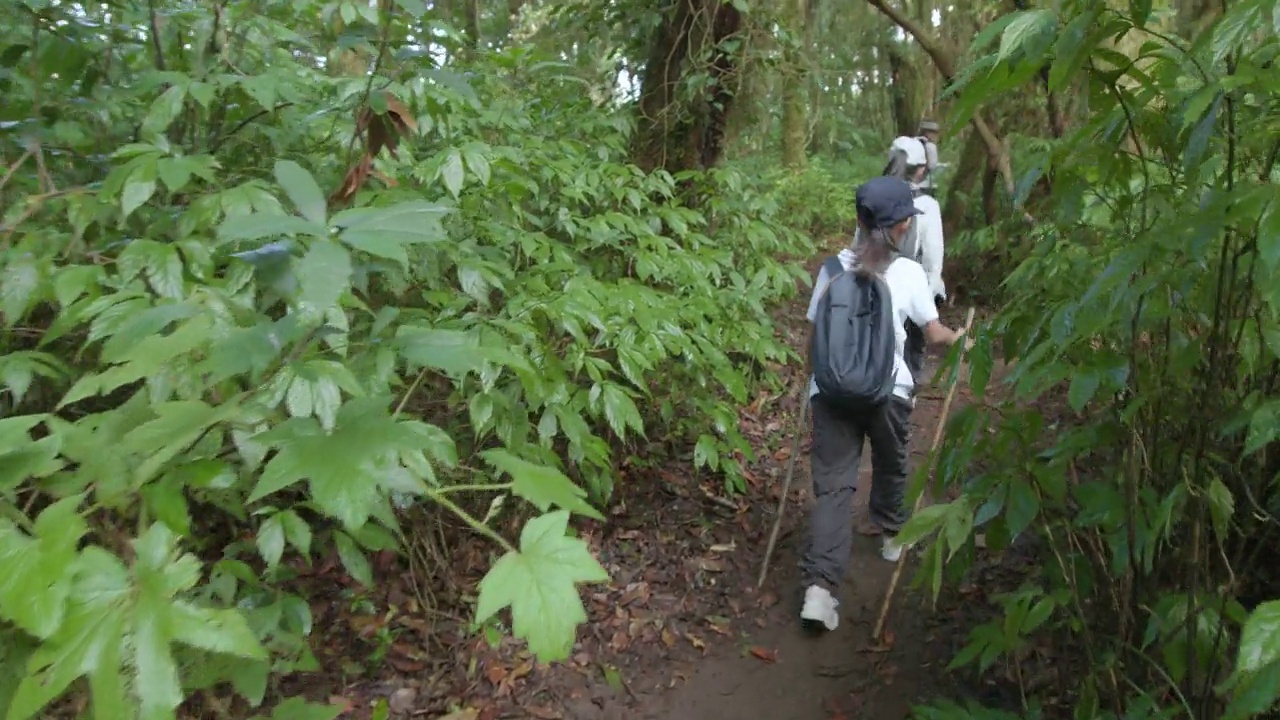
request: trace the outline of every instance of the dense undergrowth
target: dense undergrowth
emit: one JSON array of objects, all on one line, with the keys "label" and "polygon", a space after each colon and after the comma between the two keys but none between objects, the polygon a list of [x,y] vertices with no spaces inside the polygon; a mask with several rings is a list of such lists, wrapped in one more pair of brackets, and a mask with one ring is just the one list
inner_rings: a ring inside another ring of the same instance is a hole
[{"label": "dense undergrowth", "polygon": [[[1016,678],[1036,647],[1059,657],[1060,690],[1053,704],[1024,694],[1025,712],[1082,718],[1243,717],[1268,711],[1280,691],[1280,605],[1275,573],[1277,385],[1280,362],[1280,296],[1274,279],[1280,257],[1280,197],[1276,183],[1279,77],[1271,66],[1280,48],[1274,3],[1236,2],[1191,43],[1162,33],[1149,3],[1119,10],[1092,2],[1068,2],[1059,11],[1031,10],[1006,16],[974,41],[977,58],[960,84],[954,114],[1022,87],[1050,59],[1049,90],[1080,92],[1090,104],[1090,119],[1025,162],[1021,171],[1052,184],[1033,231],[1002,230],[1017,253],[1001,252],[973,236],[967,250],[993,261],[1003,310],[982,332],[969,379],[976,395],[986,394],[997,354],[1010,365],[1003,386],[952,420],[937,482],[964,489],[956,501],[928,509],[903,534],[918,538],[937,530],[921,575],[936,591],[971,565],[977,534],[997,554],[1021,538],[1041,556],[1021,589],[1002,598],[1003,616],[976,629],[953,667],[1005,665]],[[976,708],[945,707],[930,717],[999,715]],[[1127,37],[1137,56],[1121,54],[1112,42]],[[1066,419],[1051,412],[1068,405]]]},{"label": "dense undergrowth", "polygon": [[[680,178],[631,166],[632,118],[598,79],[537,40],[473,52],[420,2],[211,4],[126,2],[94,7],[27,0],[0,19],[0,315],[0,708],[7,718],[42,717],[67,701],[98,718],[171,717],[186,697],[233,687],[238,718],[255,713],[283,676],[314,667],[301,566],[334,554],[359,583],[374,582],[366,552],[394,548],[449,516],[491,544],[495,563],[479,589],[476,624],[511,630],[543,658],[563,658],[584,615],[576,585],[606,578],[570,525],[570,513],[591,517],[623,480],[616,468],[686,453],[736,491],[751,448],[739,433],[736,407],[789,360],[768,311],[795,296],[815,240],[849,231],[852,185],[879,169],[882,155],[813,161],[805,173],[784,172],[758,156]],[[996,553],[1022,538],[1041,561],[998,621],[977,628],[955,666],[1021,665],[1031,647],[1060,647],[1069,692],[1042,702],[1031,696],[1023,713],[1104,717],[1242,717],[1268,711],[1280,688],[1280,619],[1274,577],[1280,327],[1280,197],[1277,193],[1277,11],[1261,0],[1238,3],[1191,43],[1165,33],[1149,3],[1123,10],[1080,0],[1006,16],[977,37],[947,117],[958,128],[972,108],[1029,87],[1048,61],[1047,89],[1088,102],[1088,118],[1059,139],[1021,138],[1019,192],[1047,180],[1032,229],[1013,223],[954,236],[946,267],[971,272],[971,294],[995,299],[1003,309],[980,333],[967,382],[982,400],[952,421],[936,481],[964,492],[913,520],[909,535],[931,535],[921,576],[936,591],[965,572],[981,540]],[[283,703],[273,717],[333,717],[334,708]],[[988,712],[949,705],[921,711],[933,718]],[[1002,391],[989,387],[998,356],[1009,364]],[[446,64],[418,42],[428,35],[452,54]]]},{"label": "dense undergrowth", "polygon": [[[784,259],[811,253],[808,229],[786,217],[797,196],[733,168],[682,177],[642,173],[628,163],[630,128],[624,114],[593,102],[573,68],[520,45],[471,61],[465,73],[437,68],[412,38],[426,24],[420,3],[403,2],[374,11],[358,4],[275,3],[263,8],[163,4],[169,26],[150,43],[117,28],[155,24],[154,4],[126,3],[89,10],[66,4],[30,3],[0,37],[3,154],[0,307],[4,319],[0,437],[0,708],[10,720],[42,716],[59,697],[88,695],[95,718],[171,717],[186,695],[227,682],[243,700],[241,717],[263,701],[273,677],[311,668],[309,602],[295,593],[299,566],[334,551],[355,580],[373,582],[367,551],[395,548],[418,528],[404,525],[405,511],[425,505],[451,514],[491,541],[496,561],[480,587],[475,621],[490,624],[509,605],[512,630],[543,660],[565,657],[584,614],[575,584],[607,579],[583,542],[566,531],[570,512],[591,517],[616,486],[618,461],[694,446],[694,464],[723,473],[728,490],[742,486],[738,463],[753,452],[738,430],[736,407],[788,357],[767,315],[806,275]],[[377,53],[374,76],[340,70],[363,52]]]}]

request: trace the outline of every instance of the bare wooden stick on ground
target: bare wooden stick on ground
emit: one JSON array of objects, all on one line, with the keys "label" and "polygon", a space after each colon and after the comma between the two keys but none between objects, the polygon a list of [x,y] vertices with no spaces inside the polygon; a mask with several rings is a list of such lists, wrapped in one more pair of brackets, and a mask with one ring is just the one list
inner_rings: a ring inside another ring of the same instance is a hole
[{"label": "bare wooden stick on ground", "polygon": [[803,379],[802,388],[802,402],[794,434],[793,442],[783,487],[775,519],[768,542],[758,578],[756,589],[761,589],[768,571],[772,552],[774,551],[784,513],[786,501],[792,480],[797,456],[800,451],[800,444],[809,403],[809,397],[808,376]]},{"label": "bare wooden stick on ground", "polygon": [[[964,368],[964,357],[962,353],[958,371],[948,390],[938,417],[930,451],[926,461],[930,465],[926,477],[932,473],[932,465],[936,460],[936,455],[958,384]],[[887,589],[872,636],[872,641],[876,643],[880,640],[891,603],[909,553],[904,549],[899,558]],[[966,338],[971,328],[975,312],[974,308],[970,307],[966,316],[964,331]],[[925,495],[925,488],[922,488],[914,504],[912,515],[919,511],[921,503]]]}]

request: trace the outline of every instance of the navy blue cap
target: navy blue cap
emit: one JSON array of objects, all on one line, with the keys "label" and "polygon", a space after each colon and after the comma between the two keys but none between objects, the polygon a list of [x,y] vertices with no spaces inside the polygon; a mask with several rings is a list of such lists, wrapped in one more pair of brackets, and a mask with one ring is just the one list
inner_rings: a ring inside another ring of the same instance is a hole
[{"label": "navy blue cap", "polygon": [[915,205],[910,185],[905,181],[889,176],[878,176],[859,186],[856,191],[856,208],[859,219],[873,229],[891,227],[909,218],[923,213]]}]

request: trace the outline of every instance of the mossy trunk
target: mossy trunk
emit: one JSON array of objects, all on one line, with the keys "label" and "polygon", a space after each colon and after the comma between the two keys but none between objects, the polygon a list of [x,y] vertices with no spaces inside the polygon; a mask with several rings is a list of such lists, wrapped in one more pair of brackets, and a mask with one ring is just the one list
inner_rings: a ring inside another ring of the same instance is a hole
[{"label": "mossy trunk", "polygon": [[810,47],[808,0],[786,0],[786,18],[795,41],[787,45],[784,54],[782,113],[782,161],[785,167],[802,170],[807,164],[806,146],[809,126],[807,101],[809,68],[808,59]]},{"label": "mossy trunk", "polygon": [[[672,173],[715,166],[723,154],[728,119],[734,103],[741,49],[730,41],[741,29],[743,18],[735,6],[720,0],[675,0],[655,32],[643,76],[639,106],[640,118],[634,152],[636,163],[645,170],[661,168]],[[705,76],[704,82],[689,82],[695,74]],[[689,96],[690,87],[698,88]]]},{"label": "mossy trunk", "polygon": [[971,217],[971,203],[978,193],[980,187],[978,180],[982,178],[987,162],[988,153],[984,141],[976,131],[970,130],[964,143],[957,166],[951,176],[943,210],[944,231],[949,238],[965,228],[976,226],[975,219]]},{"label": "mossy trunk", "polygon": [[924,105],[921,101],[922,79],[923,74],[920,69],[911,59],[902,46],[895,42],[889,41],[883,44],[891,80],[890,93],[895,132],[899,135],[915,136],[922,116]]}]

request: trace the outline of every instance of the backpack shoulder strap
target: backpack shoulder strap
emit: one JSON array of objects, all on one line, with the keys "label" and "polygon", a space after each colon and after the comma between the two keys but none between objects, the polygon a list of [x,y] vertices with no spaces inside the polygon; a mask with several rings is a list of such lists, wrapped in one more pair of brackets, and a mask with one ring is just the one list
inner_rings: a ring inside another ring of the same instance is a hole
[{"label": "backpack shoulder strap", "polygon": [[834,279],[845,271],[843,264],[837,256],[831,256],[824,261],[822,268],[826,270],[828,281],[823,287],[819,297],[819,303],[824,298],[830,290]]},{"label": "backpack shoulder strap", "polygon": [[823,266],[826,269],[829,281],[839,274],[844,272],[844,267],[838,256],[831,256],[824,261]]}]

